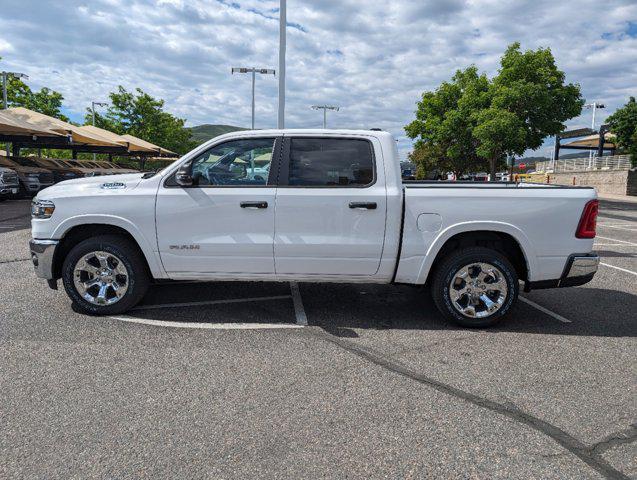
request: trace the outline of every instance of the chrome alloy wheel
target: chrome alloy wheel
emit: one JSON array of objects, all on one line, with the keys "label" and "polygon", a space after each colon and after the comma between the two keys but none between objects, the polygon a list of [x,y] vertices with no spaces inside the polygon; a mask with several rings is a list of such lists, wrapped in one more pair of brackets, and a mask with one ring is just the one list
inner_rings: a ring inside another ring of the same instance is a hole
[{"label": "chrome alloy wheel", "polygon": [[483,318],[491,315],[500,309],[507,298],[508,288],[504,274],[496,267],[488,263],[473,263],[462,267],[454,274],[449,286],[449,293],[452,305],[459,312],[467,317],[478,318]]},{"label": "chrome alloy wheel", "polygon": [[77,291],[85,300],[95,305],[112,305],[121,299],[129,288],[129,274],[123,262],[116,256],[110,253],[102,251],[95,251],[85,255],[75,264],[73,275],[74,284]]}]

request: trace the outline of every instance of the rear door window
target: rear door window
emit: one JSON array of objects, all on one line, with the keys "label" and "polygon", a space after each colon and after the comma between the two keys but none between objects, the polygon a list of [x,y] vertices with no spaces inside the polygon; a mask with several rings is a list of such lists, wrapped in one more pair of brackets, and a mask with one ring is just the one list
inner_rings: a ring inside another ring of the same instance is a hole
[{"label": "rear door window", "polygon": [[369,141],[363,139],[297,138],[291,137],[290,142],[290,158],[288,184],[292,186],[327,187],[362,187],[371,185],[374,181],[374,163],[372,146]]}]

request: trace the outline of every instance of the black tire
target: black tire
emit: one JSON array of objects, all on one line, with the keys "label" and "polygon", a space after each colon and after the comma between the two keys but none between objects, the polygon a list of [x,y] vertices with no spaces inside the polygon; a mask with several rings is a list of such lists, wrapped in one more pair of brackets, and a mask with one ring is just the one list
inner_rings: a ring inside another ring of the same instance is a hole
[{"label": "black tire", "polygon": [[[431,288],[431,292],[435,305],[444,316],[460,326],[466,327],[481,328],[493,326],[503,319],[517,299],[519,291],[519,281],[515,269],[505,256],[494,250],[482,247],[468,247],[454,252],[448,255],[435,270]],[[479,318],[465,315],[453,306],[450,294],[450,286],[454,276],[461,268],[474,263],[488,263],[498,268],[502,273],[507,285],[507,294],[501,307],[492,314]]]},{"label": "black tire", "polygon": [[[145,259],[135,244],[124,237],[116,235],[104,235],[87,239],[74,246],[64,260],[62,270],[62,277],[64,288],[75,306],[76,310],[93,315],[110,315],[123,313],[136,305],[144,296],[150,284],[150,277]],[[83,256],[95,251],[102,251],[110,253],[121,259],[128,273],[127,283],[128,287],[126,293],[115,303],[108,305],[97,305],[84,299],[77,290],[74,283],[74,270],[77,263]]]}]

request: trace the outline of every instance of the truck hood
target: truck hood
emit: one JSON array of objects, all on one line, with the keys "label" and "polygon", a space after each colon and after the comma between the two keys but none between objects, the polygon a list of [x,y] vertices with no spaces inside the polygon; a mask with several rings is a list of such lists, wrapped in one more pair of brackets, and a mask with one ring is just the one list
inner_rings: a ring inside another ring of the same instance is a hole
[{"label": "truck hood", "polygon": [[50,199],[58,197],[91,195],[102,194],[106,195],[133,189],[140,183],[143,173],[137,173],[133,174],[123,174],[80,178],[63,181],[42,190],[38,193],[37,198],[42,199]]}]

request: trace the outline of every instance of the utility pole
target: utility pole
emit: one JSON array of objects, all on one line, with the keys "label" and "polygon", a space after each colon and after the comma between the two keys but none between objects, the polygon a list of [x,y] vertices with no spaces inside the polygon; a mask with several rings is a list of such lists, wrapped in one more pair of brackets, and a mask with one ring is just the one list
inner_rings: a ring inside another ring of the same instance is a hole
[{"label": "utility pole", "polygon": [[[92,118],[92,125],[95,126],[95,107],[98,106],[107,106],[108,104],[104,102],[98,102],[93,101],[91,102]],[[96,159],[96,155],[97,154],[93,153],[93,161],[97,160]]]},{"label": "utility pole", "polygon": [[271,69],[251,67],[234,67],[230,70],[232,74],[237,73],[251,73],[252,79],[252,90],[251,113],[251,127],[253,131],[255,127],[255,81],[256,73],[265,74],[270,74],[275,75],[275,70]]},{"label": "utility pole", "polygon": [[315,110],[323,110],[323,129],[327,128],[326,114],[327,110],[339,111],[340,107],[339,106],[325,105],[312,105],[311,108]]},{"label": "utility pole", "polygon": [[279,17],[279,60],[278,103],[278,115],[277,128],[281,129],[285,128],[284,116],[285,112],[285,67],[286,45],[286,0],[280,0]]},{"label": "utility pole", "polygon": [[[16,78],[23,78],[27,79],[29,78],[26,74],[18,72],[12,72],[2,71],[2,79],[3,101],[3,108],[6,110],[8,107],[7,88],[7,84],[8,76],[10,75]],[[10,155],[10,151],[8,142],[5,144],[6,148],[6,156],[9,157]]]}]

